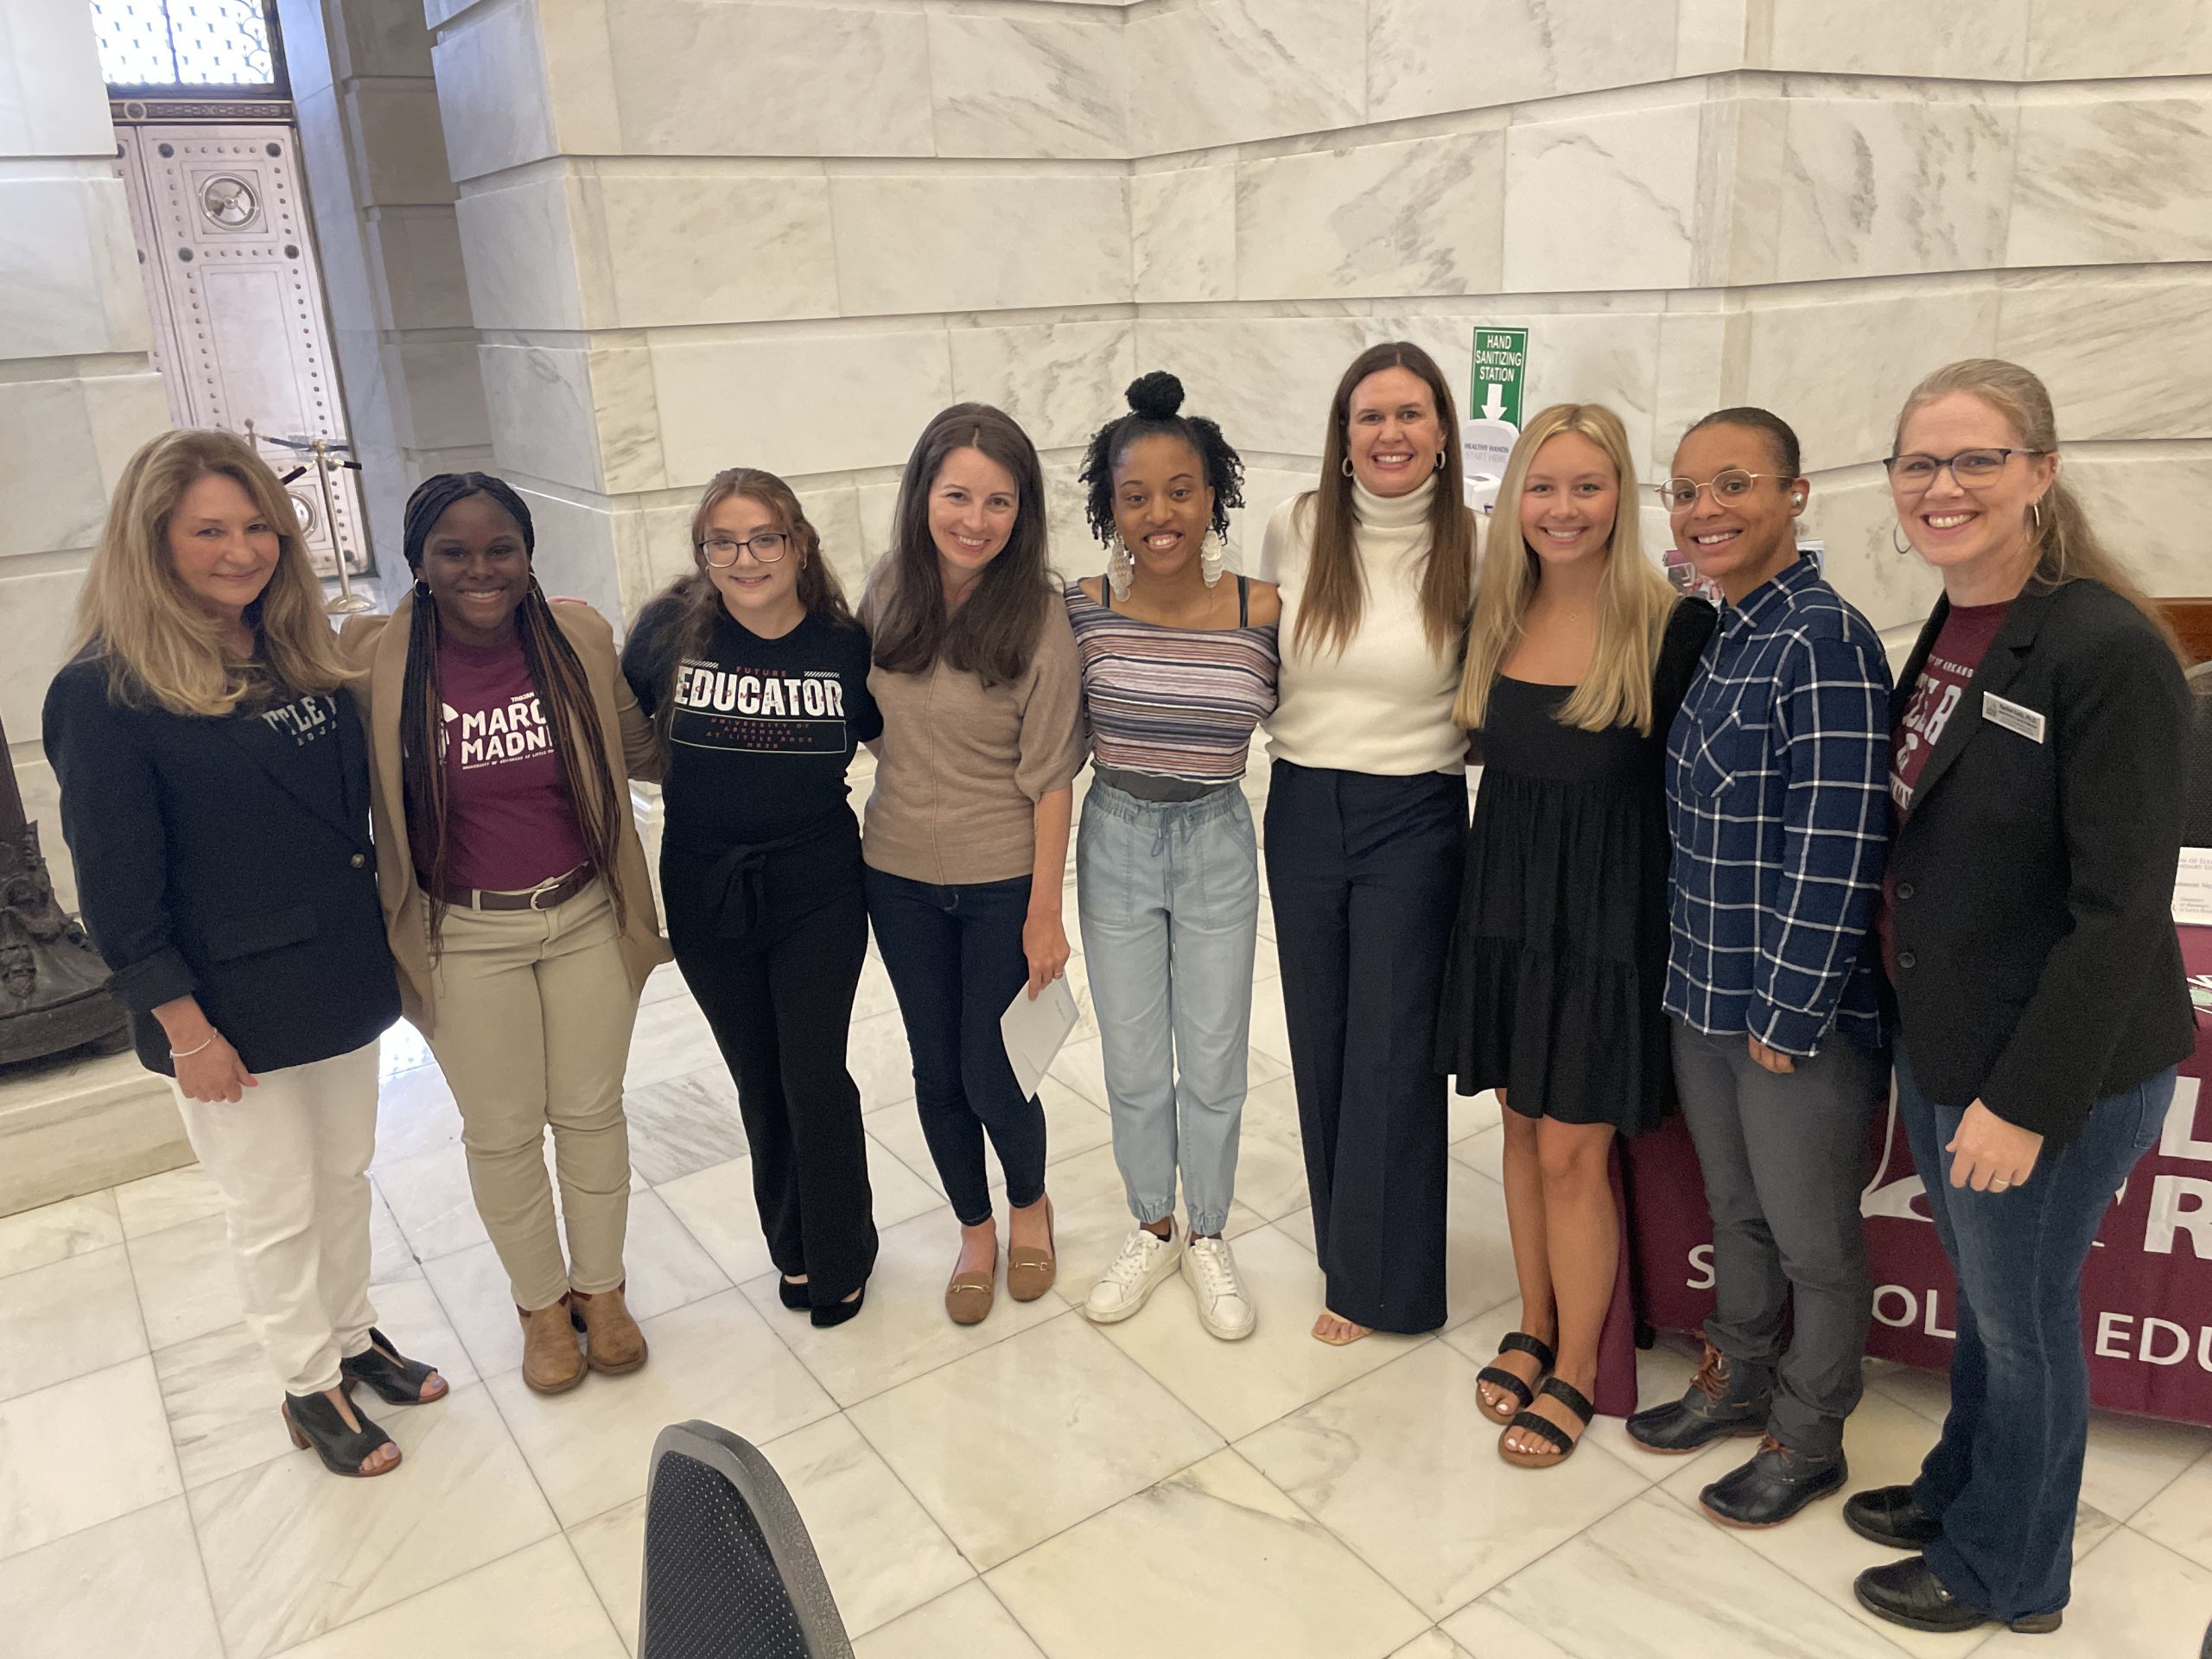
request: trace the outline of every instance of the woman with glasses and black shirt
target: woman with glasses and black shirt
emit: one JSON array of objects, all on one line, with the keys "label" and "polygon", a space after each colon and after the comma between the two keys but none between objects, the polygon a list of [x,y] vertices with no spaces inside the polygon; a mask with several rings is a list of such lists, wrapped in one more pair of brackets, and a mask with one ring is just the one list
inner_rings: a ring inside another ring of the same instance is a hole
[{"label": "woman with glasses and black shirt", "polygon": [[858,744],[878,737],[883,722],[868,690],[869,648],[797,497],[777,476],[736,467],[711,480],[692,519],[695,567],[640,613],[623,655],[624,671],[666,749],[662,884],[677,963],[710,1024],[735,1084],[751,1152],[754,1195],[784,1304],[830,1327],[855,1315],[877,1251],[859,1093],[846,1067],[847,1031],[868,938],[859,825],[848,803],[847,770]]}]

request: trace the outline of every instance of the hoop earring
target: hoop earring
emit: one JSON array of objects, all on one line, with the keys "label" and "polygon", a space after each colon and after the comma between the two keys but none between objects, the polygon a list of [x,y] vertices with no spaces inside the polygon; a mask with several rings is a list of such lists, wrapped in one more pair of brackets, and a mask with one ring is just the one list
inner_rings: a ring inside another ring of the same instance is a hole
[{"label": "hoop earring", "polygon": [[1432,467],[1432,473],[1440,473],[1444,469],[1446,463],[1446,455],[1440,448]]},{"label": "hoop earring", "polygon": [[1892,542],[1895,551],[1900,556],[1909,556],[1915,551],[1910,544],[1903,540],[1899,529],[1893,525],[1892,533]]},{"label": "hoop earring", "polygon": [[1352,466],[1348,454],[1340,461],[1340,469],[1343,475],[1347,478],[1354,477],[1354,473]]},{"label": "hoop earring", "polygon": [[1207,588],[1211,588],[1220,582],[1225,564],[1225,543],[1218,533],[1210,530],[1201,542],[1200,553],[1201,578]]},{"label": "hoop earring", "polygon": [[432,593],[426,579],[418,577],[412,585],[412,595],[419,601],[429,601],[432,597]]},{"label": "hoop earring", "polygon": [[1129,592],[1134,573],[1134,562],[1125,542],[1117,535],[1109,545],[1107,575],[1113,594],[1117,598],[1125,599]]},{"label": "hoop earring", "polygon": [[2040,512],[2040,504],[2038,500],[2029,503],[2029,511],[2031,535],[2039,537],[2043,528],[2043,518]]}]

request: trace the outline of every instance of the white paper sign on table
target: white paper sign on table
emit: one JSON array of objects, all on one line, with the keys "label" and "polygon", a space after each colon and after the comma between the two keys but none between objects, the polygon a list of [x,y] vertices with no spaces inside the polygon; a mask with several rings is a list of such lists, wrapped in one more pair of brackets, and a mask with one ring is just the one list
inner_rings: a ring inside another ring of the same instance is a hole
[{"label": "white paper sign on table", "polygon": [[1072,993],[1065,977],[1050,982],[1033,1001],[1025,985],[1016,995],[1001,1019],[1002,1039],[1007,1056],[1024,1096],[1034,1096],[1046,1071],[1077,1023],[1077,1013]]},{"label": "white paper sign on table", "polygon": [[2172,909],[2176,924],[2212,926],[2212,848],[2182,847]]}]

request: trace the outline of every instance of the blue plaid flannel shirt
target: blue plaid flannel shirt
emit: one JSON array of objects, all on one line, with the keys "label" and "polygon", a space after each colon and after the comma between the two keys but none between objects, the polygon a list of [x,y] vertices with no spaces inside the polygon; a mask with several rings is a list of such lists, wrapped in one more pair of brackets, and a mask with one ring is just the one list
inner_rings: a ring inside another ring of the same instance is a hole
[{"label": "blue plaid flannel shirt", "polygon": [[1874,915],[1888,843],[1889,676],[1884,648],[1871,625],[1827,584],[1808,555],[1724,613],[1669,735],[1667,801],[1672,839],[1669,957],[1664,1008],[1707,1035],[1747,1033],[1774,1050],[1801,1058],[1815,1054],[1833,1020],[1869,1047],[1882,1039],[1876,983],[1861,949]]}]

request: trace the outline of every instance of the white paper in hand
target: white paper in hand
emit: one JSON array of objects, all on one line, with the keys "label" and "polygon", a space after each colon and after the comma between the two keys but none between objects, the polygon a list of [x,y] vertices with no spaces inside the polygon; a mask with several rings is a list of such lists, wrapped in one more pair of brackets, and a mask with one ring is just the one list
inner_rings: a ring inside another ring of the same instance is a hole
[{"label": "white paper in hand", "polygon": [[1046,1072],[1076,1024],[1077,1014],[1073,995],[1065,978],[1051,981],[1033,1001],[1025,983],[1002,1015],[1001,1024],[1005,1052],[1024,1096],[1034,1096]]}]

